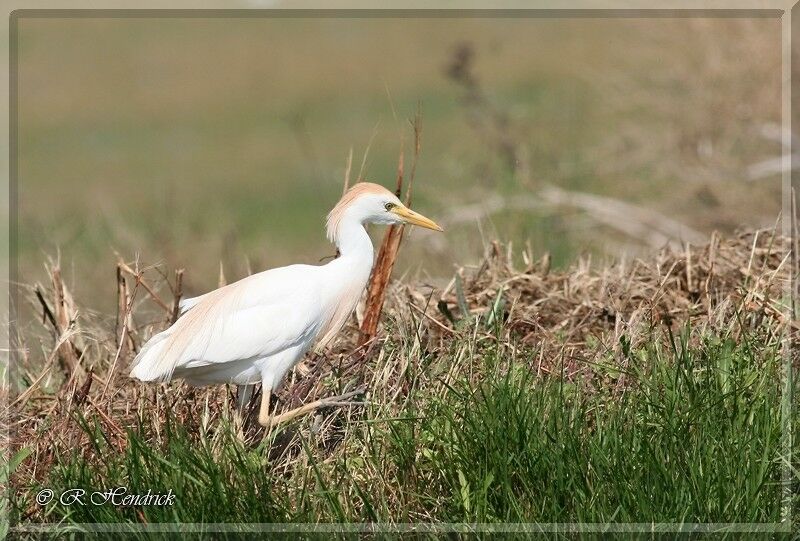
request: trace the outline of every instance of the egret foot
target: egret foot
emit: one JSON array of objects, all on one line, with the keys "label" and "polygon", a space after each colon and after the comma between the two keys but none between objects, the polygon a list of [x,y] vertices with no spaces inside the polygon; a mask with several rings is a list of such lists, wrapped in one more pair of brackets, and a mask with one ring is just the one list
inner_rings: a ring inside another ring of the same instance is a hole
[{"label": "egret foot", "polygon": [[[360,388],[354,391],[337,396],[318,400],[281,414],[276,416],[269,415],[268,410],[269,393],[262,400],[259,418],[259,423],[269,430],[273,427],[324,407],[340,407],[363,404],[363,402],[347,400],[355,396],[365,394],[365,388]],[[264,400],[266,399],[266,407]]]}]

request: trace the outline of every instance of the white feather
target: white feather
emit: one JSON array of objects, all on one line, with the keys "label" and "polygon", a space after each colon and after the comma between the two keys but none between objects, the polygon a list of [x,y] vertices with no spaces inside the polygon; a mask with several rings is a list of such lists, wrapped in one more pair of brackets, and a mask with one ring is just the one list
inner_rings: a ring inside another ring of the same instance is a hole
[{"label": "white feather", "polygon": [[[326,306],[326,297],[323,287],[335,285],[328,284],[321,267],[294,265],[256,274],[192,300],[186,311],[173,326],[152,338],[134,360],[131,375],[145,381],[169,381],[175,372],[186,374],[188,370],[213,365],[229,365],[235,369],[237,361],[253,361],[269,357],[307,342],[312,343],[330,307]],[[222,371],[223,381],[240,382],[236,372]]]},{"label": "white feather", "polygon": [[193,307],[201,301],[205,295],[189,298],[185,298],[179,301],[179,313],[183,314]]}]

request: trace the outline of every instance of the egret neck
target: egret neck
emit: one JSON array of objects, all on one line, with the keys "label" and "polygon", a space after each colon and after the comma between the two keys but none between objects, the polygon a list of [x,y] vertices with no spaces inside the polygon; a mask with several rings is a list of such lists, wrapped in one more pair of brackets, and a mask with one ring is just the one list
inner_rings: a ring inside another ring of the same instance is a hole
[{"label": "egret neck", "polygon": [[337,225],[333,240],[339,251],[341,257],[346,257],[351,261],[356,261],[358,265],[365,264],[370,270],[373,264],[374,250],[372,242],[364,226],[363,219],[354,212],[351,211],[346,213]]},{"label": "egret neck", "polygon": [[374,260],[374,250],[372,242],[364,226],[361,217],[353,209],[345,214],[337,222],[334,230],[329,230],[329,234],[339,251],[339,257],[327,264],[329,285],[325,288],[323,304],[328,306],[328,316],[315,349],[320,352],[339,330],[356,305],[369,280]]}]

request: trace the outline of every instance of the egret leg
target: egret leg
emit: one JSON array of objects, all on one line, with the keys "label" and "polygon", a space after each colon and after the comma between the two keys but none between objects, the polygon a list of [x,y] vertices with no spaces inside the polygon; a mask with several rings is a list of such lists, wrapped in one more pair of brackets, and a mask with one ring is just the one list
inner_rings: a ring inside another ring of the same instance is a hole
[{"label": "egret leg", "polygon": [[[279,424],[290,421],[295,418],[309,413],[323,407],[329,407],[336,406],[340,407],[363,404],[361,402],[348,400],[351,398],[358,395],[364,394],[365,389],[361,388],[354,391],[337,396],[318,400],[281,414],[276,416],[265,415],[259,415],[259,422],[268,429]],[[264,413],[264,406],[262,401],[262,414]]]},{"label": "egret leg", "polygon": [[237,385],[237,408],[241,416],[244,416],[253,397],[255,390],[255,385],[251,384],[246,385]]},{"label": "egret leg", "polygon": [[269,408],[271,397],[271,386],[267,385],[262,385],[262,394],[258,420],[261,425],[268,428],[271,424],[271,419],[272,417],[269,412]]},{"label": "egret leg", "polygon": [[255,385],[237,385],[237,392],[236,407],[234,415],[234,424],[237,430],[239,437],[244,441],[244,432],[246,423],[250,409],[249,407],[255,391]]}]

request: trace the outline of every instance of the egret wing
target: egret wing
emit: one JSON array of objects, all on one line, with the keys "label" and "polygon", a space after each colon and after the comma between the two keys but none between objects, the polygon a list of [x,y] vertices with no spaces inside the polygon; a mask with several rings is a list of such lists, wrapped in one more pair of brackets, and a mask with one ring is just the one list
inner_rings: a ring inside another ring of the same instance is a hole
[{"label": "egret wing", "polygon": [[322,309],[314,278],[315,267],[304,265],[293,265],[256,274],[202,296],[170,328],[155,336],[144,346],[134,361],[131,375],[145,381],[169,380],[176,368],[191,368],[270,356],[305,341],[312,340],[322,321]]}]

